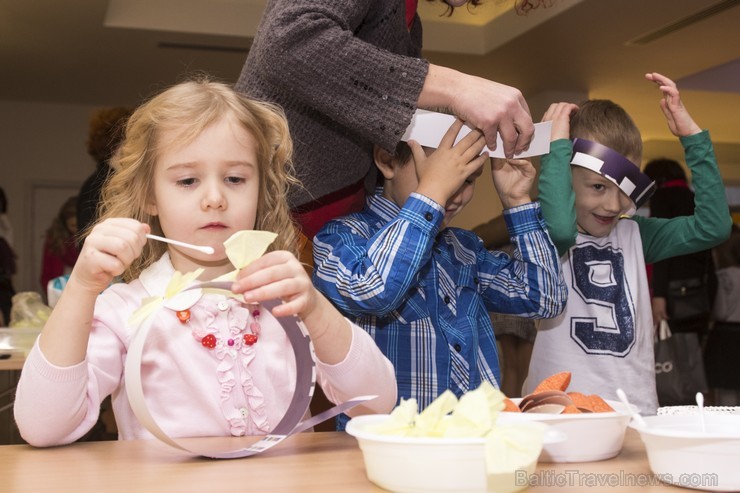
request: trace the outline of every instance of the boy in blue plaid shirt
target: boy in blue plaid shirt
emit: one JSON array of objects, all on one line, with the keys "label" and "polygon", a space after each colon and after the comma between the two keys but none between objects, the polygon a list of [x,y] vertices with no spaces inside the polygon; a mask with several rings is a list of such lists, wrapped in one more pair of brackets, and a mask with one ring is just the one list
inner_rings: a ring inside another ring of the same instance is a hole
[{"label": "boy in blue plaid shirt", "polygon": [[[561,312],[567,295],[556,250],[546,231],[538,203],[532,202],[529,192],[535,177],[534,166],[527,160],[494,160],[491,166],[494,184],[503,205],[506,222],[515,248],[513,255],[486,250],[481,239],[471,232],[446,226],[472,198],[475,182],[489,156],[481,153],[486,143],[480,131],[473,131],[454,144],[463,122],[457,121],[448,130],[437,149],[422,148],[417,142],[400,143],[394,155],[377,147],[373,156],[384,183],[367,200],[364,210],[328,222],[314,238],[314,284],[347,317],[368,331],[395,367],[399,399],[415,398],[422,409],[447,388],[459,396],[486,380],[499,387],[500,375],[496,342],[488,311],[534,318],[553,317]],[[342,429],[346,419],[340,419],[338,428]]]}]

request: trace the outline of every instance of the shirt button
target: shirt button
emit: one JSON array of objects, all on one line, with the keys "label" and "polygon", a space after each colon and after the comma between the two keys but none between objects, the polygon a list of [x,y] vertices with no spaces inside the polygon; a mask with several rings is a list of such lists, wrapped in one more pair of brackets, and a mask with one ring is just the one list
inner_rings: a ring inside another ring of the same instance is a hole
[{"label": "shirt button", "polygon": [[431,221],[433,218],[433,214],[431,212],[427,212],[424,214],[424,218],[428,221]]},{"label": "shirt button", "polygon": [[461,350],[461,345],[459,344],[455,344],[454,347],[455,351],[459,353]]},{"label": "shirt button", "polygon": [[247,417],[249,413],[247,408],[240,408],[239,411],[242,417],[245,418]]},{"label": "shirt button", "polygon": [[220,311],[227,311],[229,308],[229,303],[226,301],[222,301],[218,302],[217,306]]},{"label": "shirt button", "polygon": [[444,298],[444,300],[445,304],[449,304],[451,300],[449,296],[445,295]]},{"label": "shirt button", "polygon": [[479,279],[478,277],[474,277],[473,280],[474,284],[477,284],[475,285],[479,284]]}]

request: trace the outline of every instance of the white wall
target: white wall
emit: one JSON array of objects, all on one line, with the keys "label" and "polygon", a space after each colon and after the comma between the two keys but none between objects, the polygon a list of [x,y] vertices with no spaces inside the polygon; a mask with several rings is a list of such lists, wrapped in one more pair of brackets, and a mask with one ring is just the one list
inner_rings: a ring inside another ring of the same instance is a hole
[{"label": "white wall", "polygon": [[13,282],[17,291],[42,291],[38,280],[40,269],[40,253],[43,240],[41,236],[65,199],[76,192],[83,181],[94,169],[94,160],[85,152],[89,117],[95,108],[90,106],[15,102],[0,101],[0,141],[2,152],[0,159],[0,184],[5,190],[9,202],[8,210],[15,234],[15,250],[18,255],[19,270]]}]

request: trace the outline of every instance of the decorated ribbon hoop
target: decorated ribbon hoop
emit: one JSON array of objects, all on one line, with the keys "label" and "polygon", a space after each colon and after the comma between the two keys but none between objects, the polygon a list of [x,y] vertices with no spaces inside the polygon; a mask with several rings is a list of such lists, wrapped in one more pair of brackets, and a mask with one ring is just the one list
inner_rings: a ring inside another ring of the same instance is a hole
[{"label": "decorated ribbon hoop", "polygon": [[[308,410],[314,391],[316,380],[316,358],[312,342],[305,327],[298,317],[276,317],[286,334],[292,346],[297,370],[295,390],[288,409],[283,417],[269,435],[247,447],[213,453],[209,448],[192,447],[172,438],[160,428],[147,407],[141,379],[141,365],[144,347],[148,336],[152,328],[154,317],[152,312],[137,328],[131,341],[125,365],[125,381],[127,394],[132,410],[142,425],[159,440],[177,449],[210,458],[225,459],[248,457],[268,450],[292,435],[306,430],[377,396],[360,396],[345,402],[302,422],[301,420]],[[187,289],[210,288],[229,290],[233,282],[221,282],[198,283]],[[281,303],[277,299],[260,303],[264,308],[271,312],[274,307]]]}]

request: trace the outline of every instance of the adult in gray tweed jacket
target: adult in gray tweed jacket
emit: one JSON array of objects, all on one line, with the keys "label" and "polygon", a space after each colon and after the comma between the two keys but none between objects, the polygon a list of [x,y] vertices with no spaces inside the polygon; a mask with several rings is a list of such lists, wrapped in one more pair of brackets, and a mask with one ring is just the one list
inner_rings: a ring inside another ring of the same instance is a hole
[{"label": "adult in gray tweed jacket", "polygon": [[[421,58],[422,28],[418,15],[406,17],[407,6],[415,10],[416,0],[269,0],[246,62],[235,88],[255,98],[280,104],[286,112],[295,146],[294,162],[297,174],[305,187],[292,190],[289,200],[292,208],[309,214],[315,208],[362,189],[362,181],[373,167],[373,143],[393,152],[417,108],[448,108],[457,116],[483,130],[490,147],[495,145],[498,130],[508,155],[525,150],[535,130],[527,105],[520,90],[433,64]],[[329,217],[323,217],[319,222],[301,221],[304,232],[310,239]],[[467,0],[443,0],[453,7],[465,5]],[[350,212],[332,209],[332,216]],[[359,211],[365,201],[361,200],[353,206]]]}]

